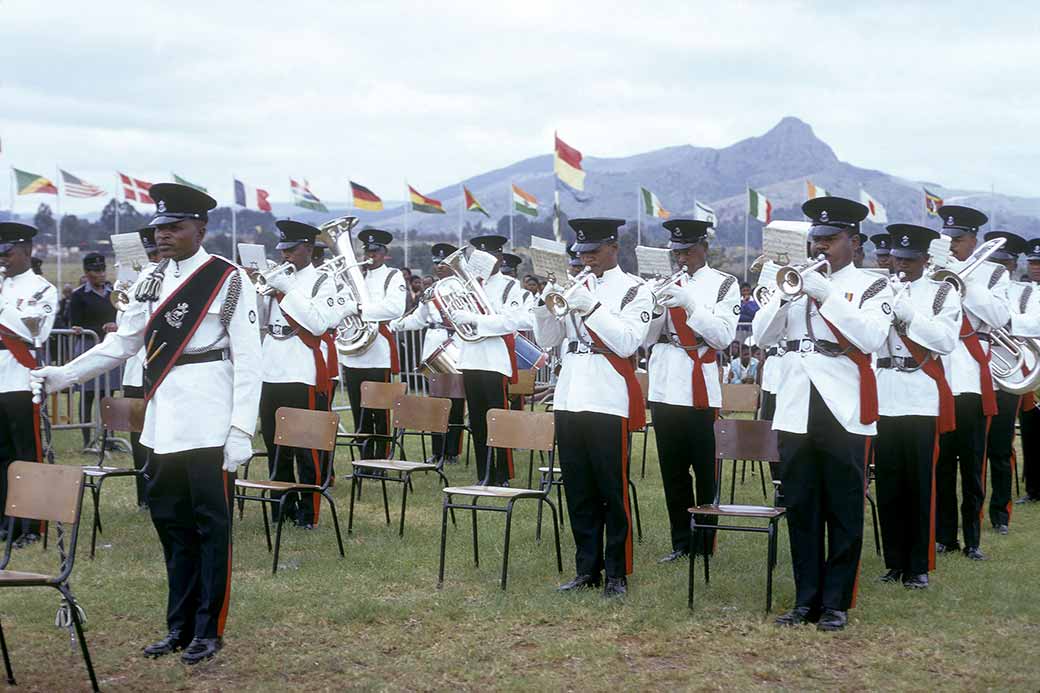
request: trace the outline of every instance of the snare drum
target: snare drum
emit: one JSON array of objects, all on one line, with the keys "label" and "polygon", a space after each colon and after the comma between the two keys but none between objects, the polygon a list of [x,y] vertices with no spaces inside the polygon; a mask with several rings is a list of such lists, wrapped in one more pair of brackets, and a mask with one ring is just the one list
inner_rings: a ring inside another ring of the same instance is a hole
[{"label": "snare drum", "polygon": [[540,369],[548,363],[549,358],[549,354],[538,347],[536,343],[517,332],[515,338],[515,348],[518,370]]},{"label": "snare drum", "polygon": [[446,340],[431,353],[429,357],[419,364],[419,371],[425,375],[436,374],[448,374],[457,375],[461,373],[458,367],[458,362],[461,350],[450,335]]}]

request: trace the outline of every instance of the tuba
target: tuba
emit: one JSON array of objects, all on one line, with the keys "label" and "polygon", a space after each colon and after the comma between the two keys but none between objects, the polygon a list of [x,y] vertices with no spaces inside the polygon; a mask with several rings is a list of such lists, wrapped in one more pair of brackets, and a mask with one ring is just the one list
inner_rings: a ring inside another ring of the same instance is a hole
[{"label": "tuba", "polygon": [[[360,306],[368,302],[367,288],[360,268],[367,265],[371,261],[356,262],[350,231],[360,222],[355,216],[343,216],[323,223],[319,228],[320,232],[319,236],[332,250],[335,256],[317,269],[320,274],[318,283],[330,279],[335,282],[337,291],[346,288],[355,302]],[[345,317],[336,328],[335,340],[337,352],[345,356],[361,354],[368,350],[379,335],[377,323],[366,321],[359,315]]]},{"label": "tuba", "polygon": [[441,264],[449,268],[454,275],[438,280],[433,286],[431,299],[445,320],[462,340],[468,342],[479,342],[485,338],[478,336],[476,326],[469,324],[460,324],[455,318],[455,314],[461,311],[485,314],[494,314],[491,304],[478,278],[472,275],[467,266],[465,248],[460,248],[446,257]]}]

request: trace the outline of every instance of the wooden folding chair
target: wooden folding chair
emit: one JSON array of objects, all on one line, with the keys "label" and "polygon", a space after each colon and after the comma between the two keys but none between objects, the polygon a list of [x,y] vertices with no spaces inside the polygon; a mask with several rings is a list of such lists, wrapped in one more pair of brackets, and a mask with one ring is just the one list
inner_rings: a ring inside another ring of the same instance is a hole
[{"label": "wooden folding chair", "polygon": [[[515,503],[522,499],[532,499],[548,505],[552,512],[557,565],[559,573],[563,572],[557,511],[549,496],[549,488],[535,490],[522,488],[492,486],[489,482],[495,465],[495,452],[496,448],[538,450],[547,454],[550,470],[554,464],[554,419],[551,413],[515,411],[503,409],[492,409],[487,412],[488,433],[487,440],[487,473],[478,485],[444,488],[438,588],[443,586],[448,512],[454,508],[471,510],[473,540],[474,562],[479,567],[477,511],[501,512],[506,514],[504,548],[501,579],[501,589],[506,590],[512,513]],[[506,506],[478,505],[481,498],[498,499],[506,502]],[[468,498],[469,502],[455,502],[454,496]]]},{"label": "wooden folding chair", "polygon": [[[364,478],[380,482],[382,486],[386,524],[391,524],[386,491],[386,481],[402,483],[402,493],[399,535],[403,537],[407,499],[413,472],[435,472],[440,478],[445,488],[449,483],[443,472],[445,456],[441,455],[435,463],[407,461],[404,444],[406,434],[421,435],[431,433],[447,434],[451,403],[450,399],[402,395],[393,405],[393,425],[396,436],[393,440],[387,459],[372,459],[356,460],[352,462],[353,469],[350,506],[348,518],[348,533],[352,533],[356,488]],[[400,460],[393,459],[394,448],[399,448]]]},{"label": "wooden folding chair", "polygon": [[[427,375],[428,387],[428,393],[430,397],[465,400],[465,392],[463,374],[431,374]],[[449,430],[455,428],[460,429],[460,437],[464,431],[471,434],[471,428],[465,423],[466,419],[464,414],[462,423],[449,423]],[[471,443],[471,439],[467,436],[465,464],[468,468]],[[422,455],[426,458],[425,439],[423,436],[422,441]]]},{"label": "wooden folding chair", "polygon": [[[102,440],[106,440],[109,433],[121,432],[132,433],[140,433],[143,429],[146,406],[144,399],[103,397],[100,403],[102,426]],[[91,534],[90,559],[94,560],[97,534],[103,532],[100,514],[100,500],[102,485],[106,479],[116,477],[137,477],[145,471],[132,468],[104,466],[105,445],[99,445],[98,465],[83,466],[82,471],[86,479],[85,485],[90,491],[94,513]]]},{"label": "wooden folding chair", "polygon": [[[510,398],[515,396],[526,397],[528,411],[534,411],[535,404],[536,378],[537,372],[534,370],[526,369],[518,371],[518,383],[508,383],[508,394]],[[532,450],[529,453],[529,459],[527,487],[531,489],[533,481],[533,458],[536,451]],[[544,462],[544,456],[540,454],[540,462]],[[510,403],[509,408],[513,409]]]},{"label": "wooden folding chair", "polygon": [[[61,594],[63,602],[59,616],[63,619],[67,616],[75,631],[93,690],[98,692],[99,688],[81,623],[81,609],[71,591],[68,582],[74,565],[84,486],[84,478],[81,468],[19,461],[11,464],[8,469],[8,487],[5,510],[8,521],[8,538],[3,559],[0,563],[0,587],[53,587]],[[7,570],[11,559],[15,522],[20,519],[39,520],[54,523],[57,531],[56,543],[60,562],[56,575]],[[8,684],[16,685],[5,637],[0,624],[0,643]]]},{"label": "wooden folding chair", "polygon": [[[405,394],[407,390],[407,384],[402,382],[392,383],[366,381],[361,384],[361,410],[359,421],[363,422],[366,411],[372,410],[389,412],[395,401]],[[383,439],[389,447],[393,437],[392,431],[388,430],[387,434],[370,433],[357,431],[337,433],[337,445],[349,446],[352,462],[355,458],[355,449],[360,453],[366,442],[376,439]],[[341,438],[347,441],[340,443]]]},{"label": "wooden folding chair", "polygon": [[[235,488],[243,490],[234,497],[240,501],[255,501],[261,504],[268,550],[272,550],[267,508],[267,504],[278,505],[278,523],[273,552],[272,574],[277,573],[282,529],[286,517],[285,508],[286,501],[292,494],[298,498],[305,493],[319,494],[328,501],[332,514],[340,555],[345,556],[335,504],[329,491],[334,475],[334,463],[339,415],[333,412],[282,407],[276,410],[275,452],[273,467],[283,451],[295,448],[312,449],[325,452],[327,456],[320,485],[281,481],[257,481],[236,479]],[[259,491],[259,495],[248,495],[247,490]],[[280,493],[279,498],[272,497],[271,493]]]},{"label": "wooden folding chair", "polygon": [[[758,410],[760,398],[760,386],[755,384],[722,384],[721,388],[722,396],[722,405],[720,409],[720,417],[724,418],[733,414],[738,414],[749,415],[754,419]],[[765,480],[763,461],[758,460],[758,469],[764,501],[768,499]],[[730,503],[734,503],[735,495],[736,468],[734,468],[731,480],[731,492]],[[748,460],[741,460],[741,483],[744,483]]]}]

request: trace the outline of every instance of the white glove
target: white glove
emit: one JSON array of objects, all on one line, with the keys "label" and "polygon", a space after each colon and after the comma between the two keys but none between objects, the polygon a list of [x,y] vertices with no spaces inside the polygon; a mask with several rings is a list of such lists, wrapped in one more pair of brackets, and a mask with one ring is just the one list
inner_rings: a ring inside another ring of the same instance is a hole
[{"label": "white glove", "polygon": [[938,268],[946,268],[950,263],[950,255],[951,237],[944,235],[940,235],[940,237],[931,241],[928,250],[928,254],[931,264]]},{"label": "white glove", "polygon": [[335,308],[338,318],[337,322],[346,318],[359,315],[359,306],[356,301],[345,297],[343,304],[339,304],[339,299],[337,299]]},{"label": "white glove", "polygon": [[686,310],[688,314],[692,314],[696,311],[697,303],[693,285],[689,284],[683,286],[671,285],[662,290],[658,297],[658,302],[662,305],[668,308],[680,307]]},{"label": "white glove", "polygon": [[469,311],[457,311],[452,313],[452,320],[459,325],[469,325],[478,326],[481,315],[477,313]]},{"label": "white glove", "polygon": [[289,292],[293,287],[292,273],[280,272],[266,279],[266,285],[274,290],[284,294]]},{"label": "white glove", "polygon": [[388,322],[388,327],[391,332],[400,332],[403,318],[399,318],[393,319]]},{"label": "white glove", "polygon": [[830,294],[832,289],[832,284],[822,273],[813,271],[806,274],[803,278],[803,287],[804,291],[807,295],[821,303],[825,301]]},{"label": "white glove", "polygon": [[223,456],[224,460],[222,466],[223,470],[232,473],[236,472],[240,464],[250,459],[253,453],[251,436],[236,427],[232,427],[229,432],[227,439],[224,446]]},{"label": "white glove", "polygon": [[897,320],[905,324],[909,324],[913,318],[915,313],[914,307],[904,291],[899,296],[892,305],[893,314]]},{"label": "white glove", "polygon": [[568,306],[571,311],[583,316],[589,313],[596,304],[595,298],[589,289],[582,284],[575,287],[570,292],[568,296]]},{"label": "white glove", "polygon": [[548,282],[541,292],[538,297],[541,302],[544,303],[547,295],[551,293],[555,293],[560,291],[559,285],[554,282]]},{"label": "white glove", "polygon": [[49,366],[29,371],[30,387],[33,394],[33,402],[37,404],[42,403],[44,391],[56,392],[67,388],[75,382],[72,376],[66,367]]}]

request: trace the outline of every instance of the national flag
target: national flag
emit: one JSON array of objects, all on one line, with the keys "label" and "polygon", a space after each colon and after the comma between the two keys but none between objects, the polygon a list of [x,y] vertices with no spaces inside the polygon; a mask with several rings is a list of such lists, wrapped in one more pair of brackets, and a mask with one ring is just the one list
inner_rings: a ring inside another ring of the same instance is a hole
[{"label": "national flag", "polygon": [[58,194],[57,188],[52,181],[42,176],[17,169],[12,169],[15,175],[15,185],[17,195],[42,194]]},{"label": "national flag", "polygon": [[512,198],[515,211],[526,215],[535,217],[538,216],[538,203],[537,198],[523,190],[514,184],[512,184]]},{"label": "national flag", "polygon": [[352,181],[350,183],[353,199],[353,207],[359,209],[370,211],[382,211],[384,208],[382,200],[368,188]]},{"label": "national flag", "polygon": [[641,195],[643,203],[644,211],[647,215],[664,219],[670,218],[670,212],[663,208],[657,196],[646,188],[640,187]]},{"label": "national flag", "polygon": [[559,179],[572,188],[580,191],[584,189],[585,173],[581,165],[582,153],[563,142],[559,137],[554,134],[555,143],[554,158],[554,172]]},{"label": "national flag", "polygon": [[193,188],[202,192],[208,192],[206,188],[191,182],[181,177],[175,173],[173,173],[174,182],[189,187]]},{"label": "national flag", "polygon": [[717,218],[714,209],[698,201],[695,201],[694,214],[694,219],[708,222],[713,226],[717,226]]},{"label": "national flag", "polygon": [[437,214],[444,214],[446,213],[440,201],[423,195],[409,185],[408,188],[412,210],[420,213]]},{"label": "national flag", "polygon": [[480,204],[466,186],[463,186],[464,191],[465,205],[467,211],[472,211],[479,212],[490,218],[488,213]]},{"label": "national flag", "polygon": [[269,193],[265,190],[246,185],[241,181],[234,179],[234,189],[235,203],[240,206],[247,208],[265,212],[272,212],[272,207],[268,199]]},{"label": "national flag", "polygon": [[860,200],[868,209],[868,220],[880,224],[884,224],[888,222],[887,215],[885,208],[864,190],[860,189]]},{"label": "national flag", "polygon": [[63,170],[59,169],[65,196],[76,198],[88,198],[106,195],[106,191],[98,187]]},{"label": "national flag", "polygon": [[926,210],[929,215],[938,216],[938,209],[943,206],[943,199],[939,196],[923,188],[925,199],[925,206]]},{"label": "national flag", "polygon": [[290,185],[294,205],[315,211],[328,212],[327,207],[323,204],[319,198],[310,191],[308,182],[305,178],[301,184],[294,179],[290,179]]},{"label": "national flag", "polygon": [[772,219],[772,206],[769,200],[762,194],[750,188],[748,190],[748,214],[767,225]]},{"label": "national flag", "polygon": [[823,188],[814,184],[811,180],[806,180],[807,190],[807,199],[811,200],[818,197],[826,197],[829,193]]},{"label": "national flag", "polygon": [[148,193],[153,183],[133,178],[118,172],[122,186],[124,199],[139,202],[145,204],[154,204],[154,202]]}]

